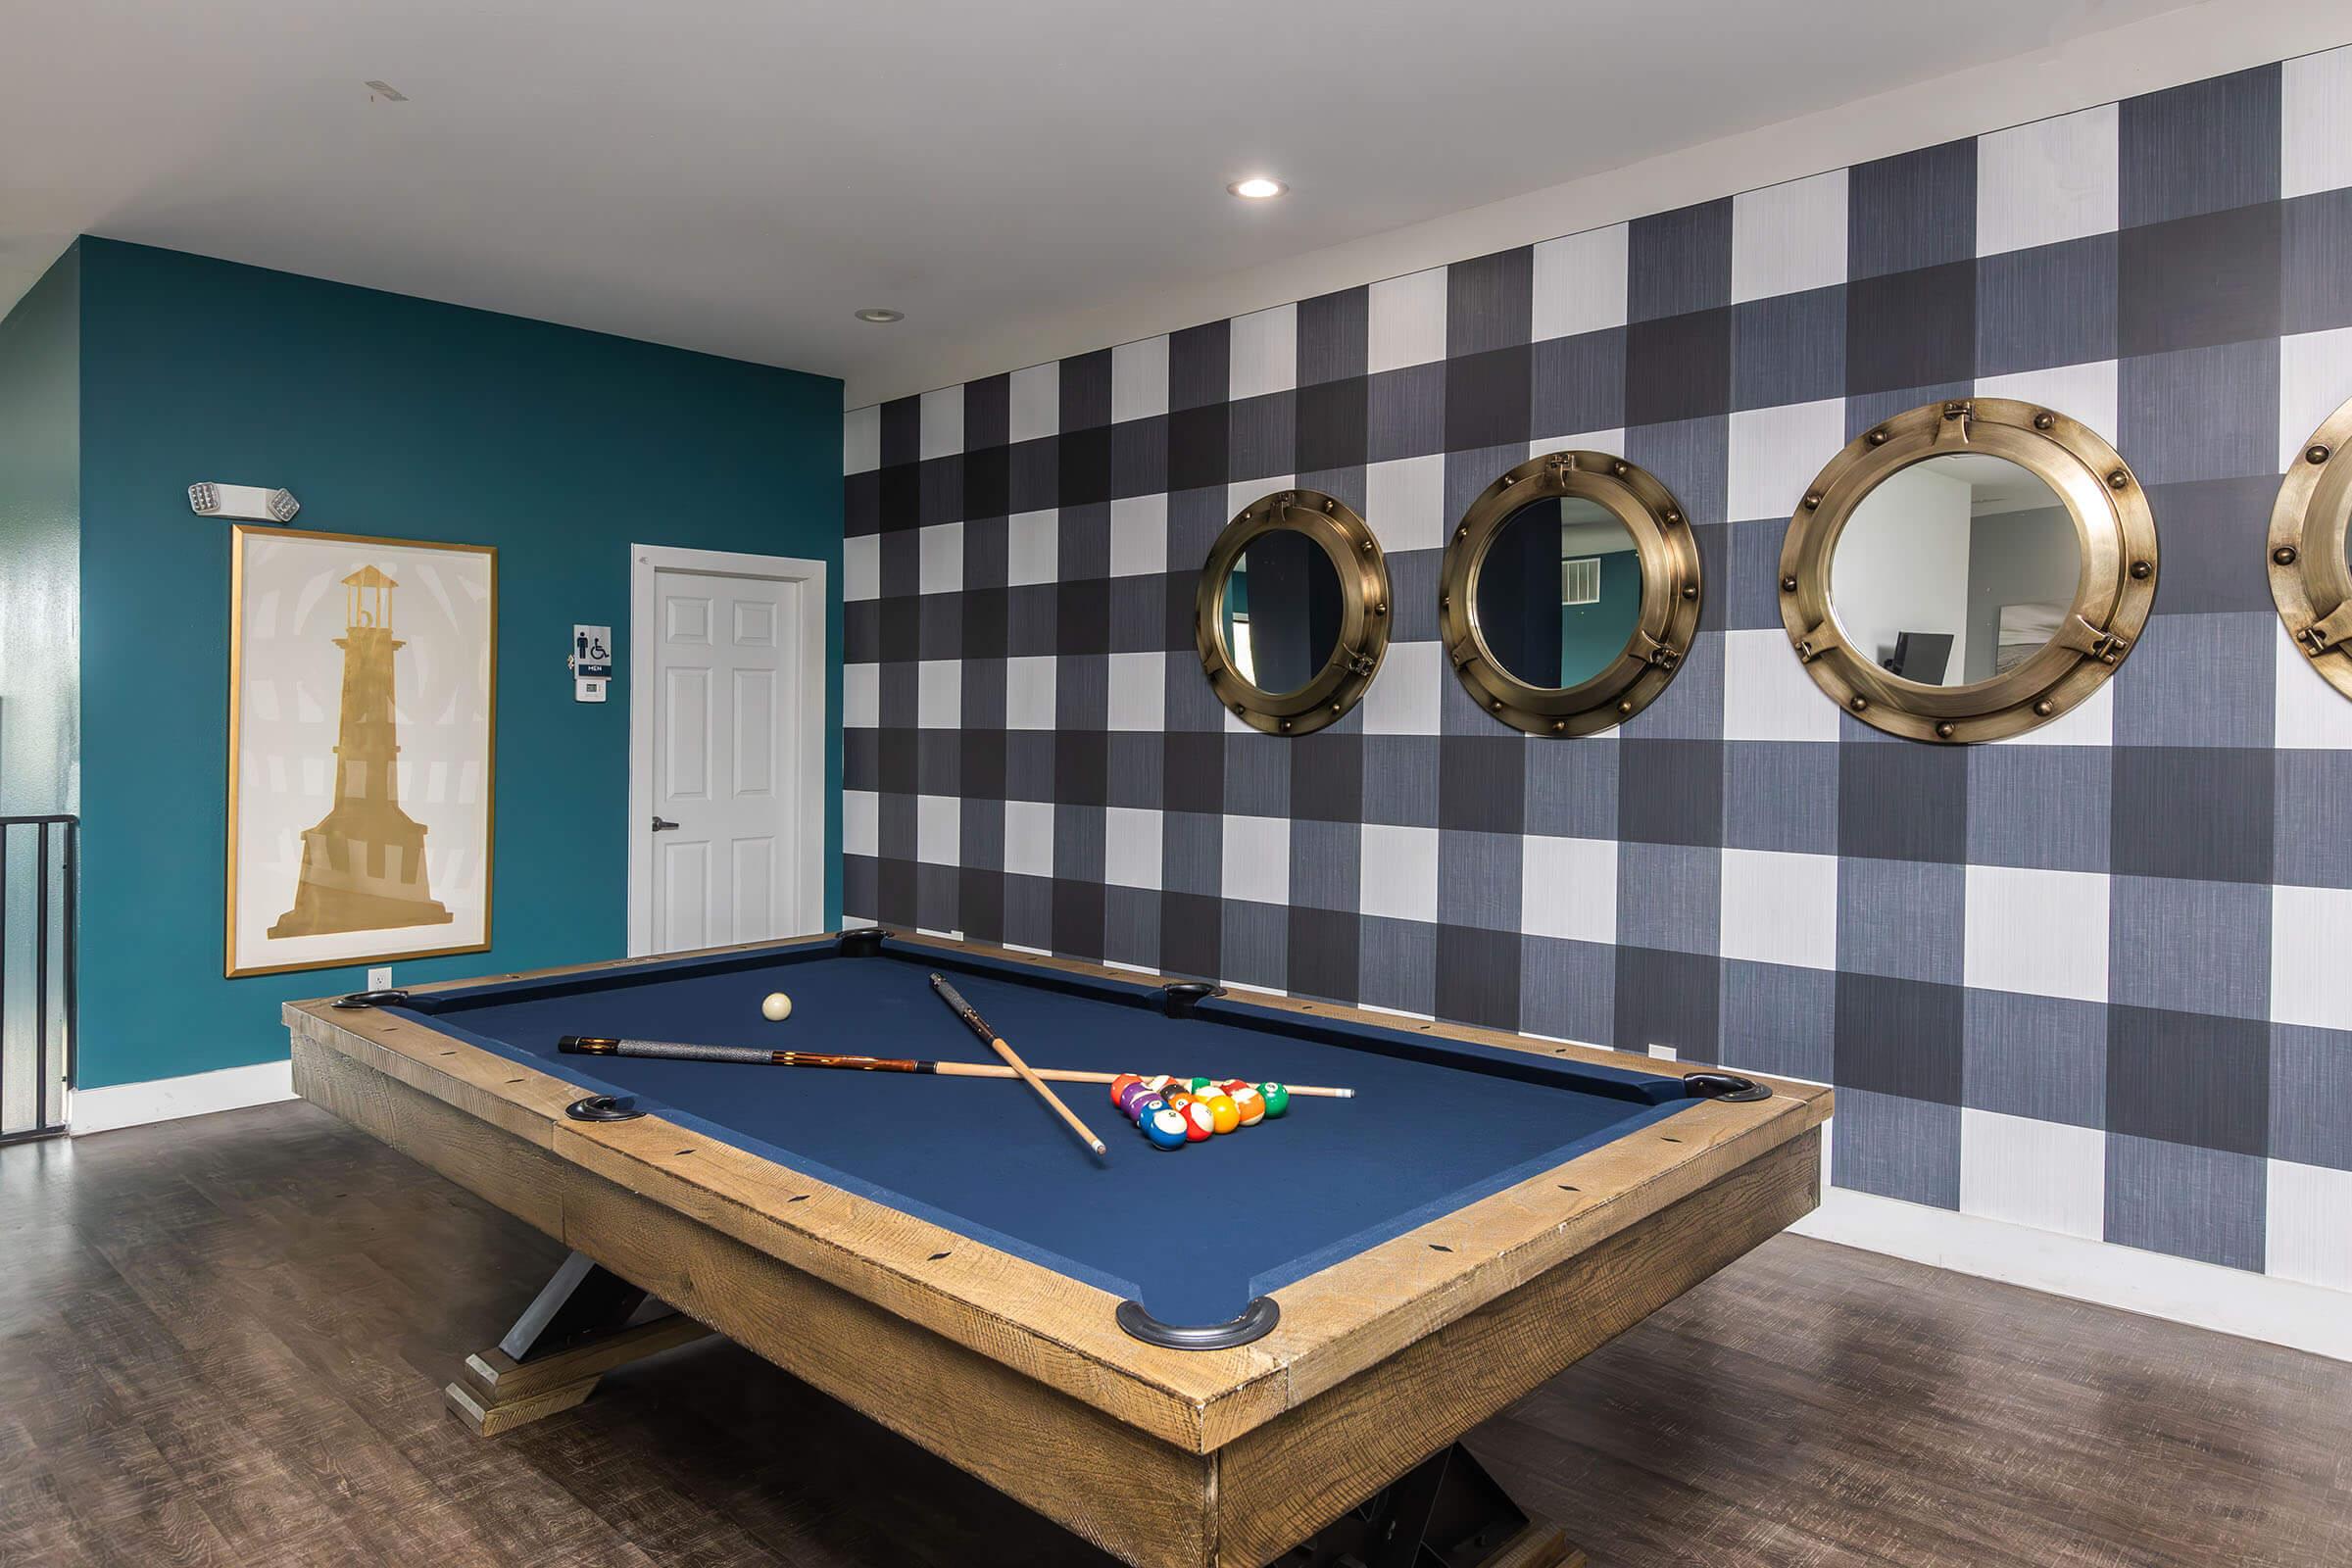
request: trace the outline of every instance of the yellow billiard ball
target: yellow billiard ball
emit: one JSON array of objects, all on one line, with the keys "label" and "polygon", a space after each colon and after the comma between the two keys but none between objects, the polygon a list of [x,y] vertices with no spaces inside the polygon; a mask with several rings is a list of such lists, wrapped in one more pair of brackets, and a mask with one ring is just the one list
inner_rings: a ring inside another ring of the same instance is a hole
[{"label": "yellow billiard ball", "polygon": [[761,1004],[762,1015],[770,1021],[784,1021],[791,1013],[794,1004],[788,995],[779,992],[766,995]]}]

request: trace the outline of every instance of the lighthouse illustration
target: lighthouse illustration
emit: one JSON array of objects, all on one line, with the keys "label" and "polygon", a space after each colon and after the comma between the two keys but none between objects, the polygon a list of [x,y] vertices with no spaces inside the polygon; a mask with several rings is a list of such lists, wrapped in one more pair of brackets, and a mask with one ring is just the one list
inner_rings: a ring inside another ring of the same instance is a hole
[{"label": "lighthouse illustration", "polygon": [[394,655],[405,644],[393,636],[391,595],[399,583],[371,564],[343,579],[347,592],[346,634],[334,641],[344,652],[334,803],[325,816],[303,834],[304,849],[295,904],[269,931],[270,939],[449,923],[454,916],[428,891],[424,854],[425,827],[405,813],[398,803]]}]

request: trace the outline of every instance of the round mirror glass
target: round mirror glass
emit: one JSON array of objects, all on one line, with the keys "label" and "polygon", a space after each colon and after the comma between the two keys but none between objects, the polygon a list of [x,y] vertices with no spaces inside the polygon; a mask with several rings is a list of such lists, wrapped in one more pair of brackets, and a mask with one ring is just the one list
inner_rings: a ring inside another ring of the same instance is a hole
[{"label": "round mirror glass", "polygon": [[2075,600],[2082,571],[2078,531],[2061,498],[2034,472],[2004,458],[1973,453],[1936,455],[1888,474],[1862,498],[1838,538],[1830,565],[1830,601],[1854,654],[1909,681],[1949,688],[1993,679],[2048,644]]},{"label": "round mirror glass", "polygon": [[1479,564],[1475,600],[1478,631],[1494,662],[1510,676],[1533,687],[1557,690],[1578,686],[1601,673],[1626,651],[1640,619],[1643,580],[1640,553],[1632,533],[1609,508],[1583,496],[1552,497],[1521,507],[1499,525]]},{"label": "round mirror glass", "polygon": [[1220,625],[1228,657],[1242,678],[1268,696],[1286,696],[1306,686],[1323,670],[1339,641],[1345,614],[1343,588],[1337,567],[1324,548],[1303,532],[1286,528],[1264,533],[1249,544],[1228,571],[1221,599]]}]

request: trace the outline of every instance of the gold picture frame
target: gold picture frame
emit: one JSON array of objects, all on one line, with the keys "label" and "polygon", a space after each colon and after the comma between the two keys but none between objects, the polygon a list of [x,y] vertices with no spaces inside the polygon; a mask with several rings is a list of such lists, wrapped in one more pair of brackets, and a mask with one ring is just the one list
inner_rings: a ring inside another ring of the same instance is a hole
[{"label": "gold picture frame", "polygon": [[[1790,645],[1812,680],[1854,718],[1900,738],[1946,745],[1990,741],[2032,730],[2077,707],[2112,676],[2147,625],[2157,585],[2158,541],[2146,493],[2116,450],[2090,427],[2056,411],[2015,400],[1974,397],[1917,406],[1864,431],[1829,462],[1805,492],[1786,532],[1779,566],[1779,604]],[[1840,534],[1865,497],[1886,477],[1932,457],[1974,452],[2009,460],[2040,479],[2063,503],[2075,526],[2079,584],[2050,640],[1992,678],[1955,687],[1932,686],[1895,675],[1850,645],[1831,602],[1831,559]]]},{"label": "gold picture frame", "polygon": [[2352,562],[2347,561],[2347,534],[2352,531],[2352,400],[2347,400],[2311,433],[2281,481],[2268,536],[2268,572],[2274,602],[2288,635],[2314,671],[2347,698],[2352,698]]},{"label": "gold picture frame", "polygon": [[483,952],[491,946],[494,853],[498,611],[496,547],[240,524],[232,528],[224,910],[224,974],[231,978]]},{"label": "gold picture frame", "polygon": [[[1454,673],[1479,707],[1500,722],[1534,736],[1572,737],[1593,734],[1624,722],[1655,701],[1678,673],[1696,637],[1702,592],[1700,560],[1687,517],[1672,492],[1649,471],[1610,453],[1569,449],[1527,460],[1495,478],[1469,506],[1448,540],[1441,570],[1441,635]],[[1505,524],[1525,507],[1543,500],[1585,499],[1604,508],[1632,537],[1640,564],[1642,592],[1635,628],[1623,652],[1589,678],[1570,688],[1535,686],[1507,670],[1489,646],[1478,613],[1479,576],[1490,549]]]}]

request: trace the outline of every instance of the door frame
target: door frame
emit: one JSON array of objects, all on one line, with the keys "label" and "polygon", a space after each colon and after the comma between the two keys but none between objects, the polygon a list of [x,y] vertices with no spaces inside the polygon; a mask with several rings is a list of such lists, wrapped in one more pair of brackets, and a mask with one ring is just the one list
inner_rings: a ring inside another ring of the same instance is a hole
[{"label": "door frame", "polygon": [[629,956],[643,956],[652,951],[653,839],[645,827],[653,812],[656,645],[658,576],[665,570],[806,585],[801,632],[802,678],[796,690],[781,681],[777,687],[779,731],[788,725],[787,701],[797,694],[803,731],[797,781],[799,821],[777,824],[798,839],[799,886],[789,890],[785,936],[817,932],[824,924],[825,773],[830,717],[827,708],[828,567],[817,560],[643,544],[630,545],[630,622],[628,634],[629,750],[628,814],[624,841],[627,865],[627,940]]}]

